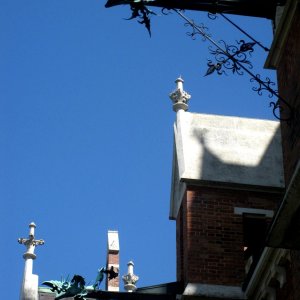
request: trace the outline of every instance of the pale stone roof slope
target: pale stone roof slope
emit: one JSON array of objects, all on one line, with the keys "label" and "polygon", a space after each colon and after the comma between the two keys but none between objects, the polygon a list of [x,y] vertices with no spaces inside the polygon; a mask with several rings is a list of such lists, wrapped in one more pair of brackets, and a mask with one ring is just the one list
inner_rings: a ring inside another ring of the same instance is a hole
[{"label": "pale stone roof slope", "polygon": [[172,202],[180,202],[184,191],[186,182],[211,183],[268,187],[273,188],[284,188],[284,183],[283,168],[279,122],[275,121],[214,115],[202,114],[198,114],[181,111],[177,114],[177,119],[174,125],[174,146],[172,184],[171,203],[171,219],[179,208],[172,209]]}]

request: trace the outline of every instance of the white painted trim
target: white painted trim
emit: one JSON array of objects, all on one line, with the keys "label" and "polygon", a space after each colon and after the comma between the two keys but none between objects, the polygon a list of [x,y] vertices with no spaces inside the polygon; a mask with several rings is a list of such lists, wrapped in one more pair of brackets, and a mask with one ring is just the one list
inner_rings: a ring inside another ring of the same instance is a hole
[{"label": "white painted trim", "polygon": [[184,140],[184,116],[185,112],[184,111],[180,111],[177,115],[177,119],[175,124],[174,125],[175,146],[177,158],[178,168],[179,178],[183,178],[182,177],[185,171],[185,166],[184,145],[183,138]]},{"label": "white painted trim", "polygon": [[183,175],[185,171],[185,167],[183,143],[183,139],[185,134],[183,133],[184,129],[184,117],[187,112],[181,111],[177,113],[177,117],[176,122],[174,125],[174,139],[173,150],[172,173],[171,189],[170,210],[169,217],[172,221],[176,219],[186,190],[186,184],[181,180]]},{"label": "white painted trim", "polygon": [[119,268],[119,264],[112,264],[108,263],[108,267],[110,267]]},{"label": "white painted trim", "polygon": [[118,252],[120,250],[119,241],[118,231],[114,231],[110,230],[108,232],[108,251],[116,251]]},{"label": "white painted trim", "polygon": [[241,287],[237,286],[214,285],[210,284],[192,283],[188,283],[188,284],[185,289],[183,295],[186,296],[199,296],[212,297],[223,299],[246,299],[245,295],[242,290]]},{"label": "white painted trim", "polygon": [[274,215],[274,211],[272,210],[258,209],[250,208],[238,207],[234,207],[234,214],[239,215],[248,214],[246,213],[250,214],[265,215],[267,217],[272,218]]},{"label": "white painted trim", "polygon": [[108,286],[107,291],[119,292],[119,287],[116,287]]}]

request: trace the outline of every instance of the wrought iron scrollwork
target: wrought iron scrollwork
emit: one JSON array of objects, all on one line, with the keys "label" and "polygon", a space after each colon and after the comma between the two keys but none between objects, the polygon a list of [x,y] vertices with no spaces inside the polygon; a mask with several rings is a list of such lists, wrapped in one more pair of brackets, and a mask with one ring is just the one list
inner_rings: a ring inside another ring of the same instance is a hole
[{"label": "wrought iron scrollwork", "polygon": [[263,94],[263,91],[268,91],[269,95],[268,94],[269,98],[273,97],[276,93],[277,95],[277,90],[274,90],[270,87],[272,86],[276,86],[274,82],[268,77],[263,81],[261,78],[262,77],[258,74],[249,80],[252,82],[256,81],[254,82],[258,83],[258,87],[253,87],[252,90],[257,92],[260,96]]},{"label": "wrought iron scrollwork", "polygon": [[[266,47],[261,43],[255,39],[249,34],[239,26],[230,19],[225,15],[223,14],[225,13],[220,13],[221,16],[228,22],[241,32],[251,40],[265,51],[268,52],[269,50],[270,49]],[[209,13],[207,15],[209,19],[214,20],[216,20],[218,18],[217,14]]]},{"label": "wrought iron scrollwork", "polygon": [[214,13],[208,12],[207,17],[208,15],[208,18],[212,20],[216,20],[218,16],[216,16],[218,15]]},{"label": "wrought iron scrollwork", "polygon": [[150,16],[152,15],[156,15],[156,13],[151,10],[146,6],[145,6],[143,2],[136,2],[138,3],[134,3],[130,4],[130,8],[132,12],[131,17],[127,19],[124,20],[127,20],[138,19],[138,23],[143,24],[146,28],[151,38],[151,33]]},{"label": "wrought iron scrollwork", "polygon": [[273,114],[278,120],[290,122],[294,116],[294,112],[292,107],[290,106],[288,102],[283,99],[278,93],[278,91],[273,89],[272,86],[276,86],[275,82],[271,81],[271,79],[267,77],[263,81],[260,76],[261,75],[257,74],[249,80],[252,82],[255,82],[259,85],[251,89],[256,92],[261,96],[265,90],[266,91],[268,92],[268,97],[271,98],[276,97],[279,99],[276,101],[271,101],[269,105],[272,109]]},{"label": "wrought iron scrollwork", "polygon": [[282,112],[283,114],[284,109],[279,100],[275,101],[277,102],[270,102],[269,106],[272,107],[272,111],[274,116],[279,120],[286,121],[290,120],[290,117],[289,117],[286,119],[282,117]]},{"label": "wrought iron scrollwork", "polygon": [[167,16],[168,15],[172,13],[172,11],[168,8],[161,8],[161,12],[162,14]]},{"label": "wrought iron scrollwork", "polygon": [[[213,65],[217,66],[216,70],[219,75],[226,74],[225,70],[222,72],[219,71],[224,68],[240,75],[244,74],[242,67],[241,69],[241,64],[248,67],[248,68],[252,69],[253,65],[249,59],[249,57],[254,50],[253,47],[256,44],[253,42],[247,42],[247,43],[243,40],[237,41],[238,46],[226,44],[222,39],[218,44],[222,44],[222,48],[218,47],[214,49],[211,47],[209,47],[210,54],[214,55],[217,63]],[[212,62],[213,61],[209,60],[207,66],[208,64],[208,69],[205,75],[212,74],[214,72],[209,72],[212,66]]]},{"label": "wrought iron scrollwork", "polygon": [[[268,78],[262,80],[259,74],[255,75],[250,71],[253,67],[250,58],[255,46],[257,45],[266,51],[269,51],[269,49],[256,40],[226,16],[220,12],[221,16],[249,38],[252,41],[248,42],[244,40],[237,41],[237,45],[229,45],[223,40],[218,42],[214,41],[208,32],[208,28],[203,24],[196,24],[193,20],[188,18],[184,15],[182,10],[173,8],[162,8],[162,14],[166,15],[172,12],[177,13],[181,18],[185,20],[185,26],[189,27],[192,31],[186,32],[188,36],[195,40],[197,36],[201,36],[203,41],[207,40],[213,45],[209,47],[209,51],[215,58],[215,62],[212,60],[208,60],[205,76],[215,73],[219,75],[225,74],[229,70],[234,74],[242,75],[246,73],[250,76],[250,81],[258,83],[258,86],[251,89],[261,95],[266,91],[271,99],[274,95],[279,100],[270,102],[270,105],[273,110],[273,114],[277,119],[290,122],[295,115],[295,113],[287,101],[280,96],[277,91],[272,88],[276,84]],[[145,25],[151,37],[150,22],[150,16],[157,14],[148,9],[143,1],[138,1],[130,4],[132,13],[131,17],[127,20],[137,18],[139,23]],[[217,17],[215,13],[211,13],[207,15],[211,19],[216,19]]]},{"label": "wrought iron scrollwork", "polygon": [[215,72],[216,71],[218,75],[226,74],[224,70],[222,70],[222,64],[220,63],[214,63],[210,60],[208,60],[208,64],[207,62],[208,68],[206,74],[203,76],[207,76]]},{"label": "wrought iron scrollwork", "polygon": [[201,23],[200,25],[195,25],[197,24],[193,21],[195,20],[191,20],[192,24],[187,22],[187,23],[184,24],[184,26],[189,27],[191,27],[192,31],[187,32],[186,34],[194,40],[195,40],[198,35],[200,35],[202,39],[202,41],[206,41],[207,38],[212,36],[208,33],[208,27]]},{"label": "wrought iron scrollwork", "polygon": [[209,59],[207,65],[208,67],[205,76],[215,73],[219,75],[226,74],[225,68],[239,75],[246,73],[250,76],[250,81],[258,83],[258,87],[253,87],[252,90],[257,92],[259,95],[263,95],[263,91],[267,91],[270,99],[275,95],[278,99],[275,103],[273,100],[270,104],[274,117],[281,121],[285,121],[289,124],[294,117],[294,113],[293,109],[286,100],[279,96],[278,92],[271,87],[276,85],[267,77],[264,81],[259,74],[255,75],[250,71],[253,66],[249,58],[254,50],[255,45],[262,47],[267,51],[268,49],[252,38],[252,42],[245,42],[244,40],[240,40],[236,45],[228,45],[222,40],[218,43],[213,40],[210,35],[206,34],[204,25],[198,26],[193,20],[189,20],[183,13],[175,9],[172,9],[181,16],[192,29],[192,34],[188,34],[193,38],[195,37],[196,33],[201,35],[204,39],[209,41],[213,46],[209,46],[209,51],[215,58],[215,62]]}]

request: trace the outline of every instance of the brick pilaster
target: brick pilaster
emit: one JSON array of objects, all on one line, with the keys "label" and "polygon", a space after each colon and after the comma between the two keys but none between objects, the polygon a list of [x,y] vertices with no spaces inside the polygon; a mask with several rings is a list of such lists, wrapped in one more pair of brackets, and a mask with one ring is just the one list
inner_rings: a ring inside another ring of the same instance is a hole
[{"label": "brick pilaster", "polygon": [[[108,231],[108,241],[107,254],[107,258],[106,269],[109,270],[113,267],[114,272],[119,273],[119,242],[118,231]],[[109,274],[106,278],[106,290],[109,291],[119,291],[119,275],[115,278],[109,280]]]}]

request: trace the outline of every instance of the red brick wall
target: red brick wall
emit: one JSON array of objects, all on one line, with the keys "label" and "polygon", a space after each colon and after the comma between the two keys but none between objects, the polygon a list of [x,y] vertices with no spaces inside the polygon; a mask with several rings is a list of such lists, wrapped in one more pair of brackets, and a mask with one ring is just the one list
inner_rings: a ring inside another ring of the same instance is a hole
[{"label": "red brick wall", "polygon": [[115,264],[119,265],[119,251],[114,251],[110,250],[107,255],[107,264]]},{"label": "red brick wall", "polygon": [[[183,236],[186,236],[186,233],[183,228],[186,223],[186,222],[183,218],[183,207],[179,212],[176,222],[176,250],[177,256],[176,254],[177,264],[176,262],[177,270],[177,281],[181,281],[183,277],[183,268],[184,262],[183,264],[184,255]],[[186,203],[186,200],[184,200],[183,203]]]},{"label": "red brick wall", "polygon": [[[107,254],[107,264],[106,268],[109,269],[110,269],[110,265],[117,265],[118,267],[116,267],[114,266],[114,271],[118,273],[119,273],[119,257],[119,251],[115,251],[109,250]],[[109,280],[108,277],[108,276],[106,276],[106,290],[110,289],[108,288],[110,287],[119,288],[119,276],[113,279]]]},{"label": "red brick wall", "polygon": [[[289,125],[287,122],[282,122],[281,127],[282,131],[283,149],[284,162],[286,183],[288,184],[294,171],[300,156],[300,54],[300,8],[298,4],[295,18],[292,24],[290,32],[287,38],[287,42],[285,46],[284,52],[277,68],[279,91],[281,96],[288,101],[288,102],[294,109],[294,117]],[[285,111],[282,117],[286,117]]]},{"label": "red brick wall", "polygon": [[182,204],[177,220],[177,280],[181,280],[186,283],[193,282],[224,285],[241,286],[245,276],[245,270],[243,250],[243,227],[242,216],[234,214],[234,207],[239,207],[275,210],[281,195],[266,193],[203,187],[189,186]]}]

